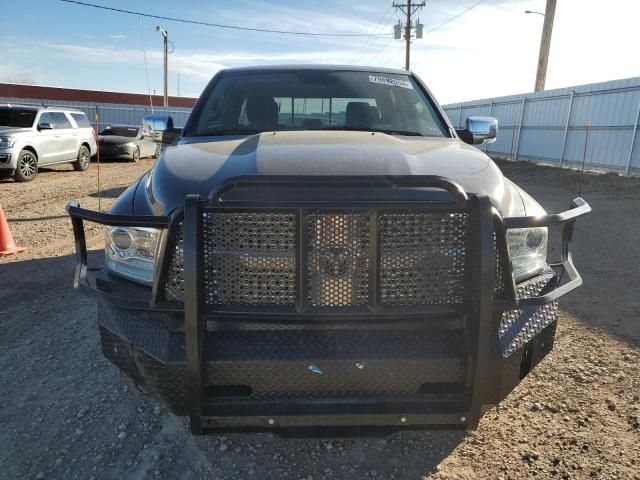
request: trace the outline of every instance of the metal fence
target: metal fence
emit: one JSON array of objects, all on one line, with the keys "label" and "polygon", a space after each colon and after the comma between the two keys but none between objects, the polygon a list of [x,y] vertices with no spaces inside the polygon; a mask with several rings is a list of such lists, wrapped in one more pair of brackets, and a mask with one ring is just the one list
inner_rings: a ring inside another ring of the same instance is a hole
[{"label": "metal fence", "polygon": [[640,77],[518,95],[449,104],[443,107],[455,127],[462,128],[468,116],[483,115],[496,117],[500,125],[497,142],[480,147],[489,155],[517,160],[521,159],[567,167],[580,168],[584,161],[585,168],[640,175],[640,137],[637,133],[640,119]]},{"label": "metal fence", "polygon": [[[143,116],[152,113],[152,108],[148,105],[115,104],[68,101],[52,101],[37,99],[31,99],[4,97],[0,97],[0,104],[32,105],[39,106],[43,104],[52,107],[56,107],[71,108],[84,111],[90,120],[93,124],[97,113],[101,125],[111,124],[132,125],[141,125]],[[182,127],[186,121],[191,111],[190,108],[171,107],[165,108],[163,107],[153,106],[153,113],[166,113],[172,115],[175,127]]]}]

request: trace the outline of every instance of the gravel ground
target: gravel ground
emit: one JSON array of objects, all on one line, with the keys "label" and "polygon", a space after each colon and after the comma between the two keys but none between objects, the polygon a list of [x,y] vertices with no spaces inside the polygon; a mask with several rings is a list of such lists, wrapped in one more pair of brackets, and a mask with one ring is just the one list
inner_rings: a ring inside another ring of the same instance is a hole
[{"label": "gravel ground", "polygon": [[[0,261],[0,478],[141,479],[145,478],[286,479],[492,479],[563,478],[640,479],[640,296],[637,292],[640,278],[640,180],[607,175],[586,175],[583,194],[595,210],[589,218],[577,224],[574,243],[577,263],[584,275],[586,285],[563,301],[555,349],[499,407],[487,412],[476,432],[404,432],[384,438],[325,440],[290,440],[267,434],[231,434],[224,436],[191,437],[184,419],[173,417],[152,398],[127,385],[99,350],[94,302],[72,291],[73,247],[70,224],[63,211],[69,198],[78,198],[83,206],[97,208],[97,171],[75,172],[63,165],[43,172],[29,185],[0,180],[0,199],[17,243],[29,251]],[[524,164],[501,164],[502,170],[551,210],[564,209],[578,190],[578,173]],[[107,163],[102,165],[103,210],[153,162],[143,159],[139,164]],[[89,246],[98,249],[102,241],[100,228],[89,231]]]}]

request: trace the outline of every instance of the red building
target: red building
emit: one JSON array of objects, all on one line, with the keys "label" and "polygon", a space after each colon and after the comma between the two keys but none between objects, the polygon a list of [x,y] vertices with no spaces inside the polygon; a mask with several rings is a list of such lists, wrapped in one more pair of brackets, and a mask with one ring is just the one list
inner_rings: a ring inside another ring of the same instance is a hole
[{"label": "red building", "polygon": [[[68,102],[79,102],[85,104],[103,103],[148,106],[150,105],[150,95],[118,92],[87,90],[43,86],[0,83],[0,102],[10,102],[19,103],[19,99],[24,99],[30,103],[34,100],[41,100],[45,103]],[[195,103],[196,98],[168,96],[169,107],[180,108],[192,108]],[[159,95],[152,95],[151,99],[154,107],[161,107],[163,103],[163,97]]]}]

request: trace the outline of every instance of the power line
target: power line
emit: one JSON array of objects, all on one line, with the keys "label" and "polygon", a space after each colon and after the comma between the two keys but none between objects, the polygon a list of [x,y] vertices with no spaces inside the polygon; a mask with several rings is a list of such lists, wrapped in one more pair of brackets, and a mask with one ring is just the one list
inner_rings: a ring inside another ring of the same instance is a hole
[{"label": "power line", "polygon": [[453,21],[470,11],[486,1],[487,0],[479,0],[474,4],[442,23],[433,28],[428,30],[426,33],[431,33],[441,28],[449,23]]},{"label": "power line", "polygon": [[145,45],[144,44],[144,40],[142,24],[142,19],[143,18],[139,17],[140,35],[141,39],[141,43],[143,54],[145,70],[149,98],[151,110],[152,113],[154,113],[153,102],[152,98],[149,78],[147,61]]},{"label": "power line", "polygon": [[401,47],[395,50],[397,51],[393,51],[391,55],[387,57],[385,61],[380,63],[381,66],[386,67],[392,59],[393,59],[404,50],[404,46],[400,44],[395,45]]},{"label": "power line", "polygon": [[[362,58],[366,54],[367,50],[372,47],[375,42],[375,37],[371,37],[366,40],[364,45],[358,51],[355,58],[350,62],[354,64]],[[392,12],[393,7],[391,4],[377,23],[375,27],[370,33],[377,33],[379,28],[383,28],[384,23],[386,20],[388,15]]]},{"label": "power line", "polygon": [[369,60],[368,65],[372,65],[375,60],[376,59],[377,59],[379,55],[387,49],[391,43],[394,37],[390,37],[388,40],[380,50]]},{"label": "power line", "polygon": [[67,3],[121,13],[157,19],[204,26],[218,28],[266,33],[302,36],[327,37],[361,37],[384,36],[388,35],[392,32],[384,33],[369,33],[365,34],[353,33],[324,33],[276,30],[248,27],[233,25],[212,23],[188,19],[156,15],[111,7],[74,0],[58,0]]},{"label": "power line", "polygon": [[[355,58],[350,63],[355,64],[364,58],[364,57],[371,48],[375,46],[376,42],[379,37],[369,37],[366,42],[363,46],[358,52]],[[375,32],[378,28],[383,27],[382,22],[386,20],[386,16],[387,18],[389,12],[391,12],[391,7],[386,15],[385,13],[385,18],[381,22],[371,33]]]}]

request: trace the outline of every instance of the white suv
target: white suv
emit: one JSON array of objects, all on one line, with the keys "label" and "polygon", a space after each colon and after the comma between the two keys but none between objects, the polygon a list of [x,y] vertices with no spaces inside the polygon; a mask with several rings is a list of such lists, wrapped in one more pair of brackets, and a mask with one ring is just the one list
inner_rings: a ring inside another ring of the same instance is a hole
[{"label": "white suv", "polygon": [[91,157],[96,154],[97,149],[94,131],[85,113],[81,111],[57,108],[22,106],[0,106],[0,177],[12,176],[16,181],[26,182],[32,180],[37,174],[39,166],[72,162],[75,169],[82,171],[89,169]]}]

